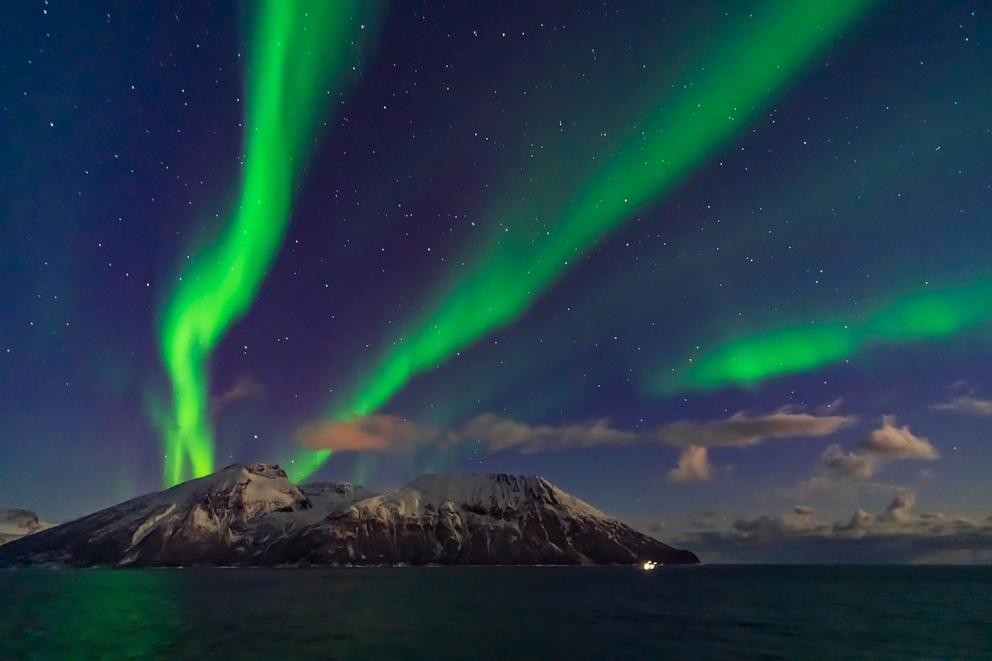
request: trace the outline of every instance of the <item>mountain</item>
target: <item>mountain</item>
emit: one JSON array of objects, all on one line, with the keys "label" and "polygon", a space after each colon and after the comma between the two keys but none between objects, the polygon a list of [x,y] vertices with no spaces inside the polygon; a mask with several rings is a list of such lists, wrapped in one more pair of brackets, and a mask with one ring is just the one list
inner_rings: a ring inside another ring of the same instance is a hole
[{"label": "mountain", "polygon": [[0,545],[43,530],[52,526],[49,522],[41,520],[37,514],[31,511],[22,509],[0,509]]},{"label": "mountain", "polygon": [[399,490],[378,494],[348,483],[318,483],[296,487],[278,466],[234,464],[214,474],[122,503],[75,521],[43,531],[0,547],[0,566],[37,565],[102,566],[420,564],[631,564],[649,561],[670,564],[698,564],[692,552],[675,549],[630,528],[539,477],[503,475],[423,475]]},{"label": "mountain", "polygon": [[0,564],[34,564],[167,566],[189,564],[250,564],[263,548],[266,540],[290,533],[300,526],[318,521],[338,506],[333,500],[323,514],[315,510],[313,503],[303,491],[288,480],[284,471],[277,467],[260,464],[252,466],[232,465],[212,475],[186,482],[164,491],[141,496],[74,521],[45,531],[41,537],[25,539],[3,548]]},{"label": "mountain", "polygon": [[502,475],[424,475],[397,491],[374,496],[335,512],[301,535],[285,541],[286,554],[312,564],[393,564],[635,564],[648,560],[672,564],[693,564],[699,561],[692,553],[675,549],[646,536],[563,491],[541,477]]}]

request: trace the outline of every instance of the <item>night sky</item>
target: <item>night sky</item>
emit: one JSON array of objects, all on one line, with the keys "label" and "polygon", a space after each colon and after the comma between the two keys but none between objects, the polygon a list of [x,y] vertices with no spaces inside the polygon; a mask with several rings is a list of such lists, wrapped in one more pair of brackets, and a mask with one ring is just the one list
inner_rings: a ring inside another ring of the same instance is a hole
[{"label": "night sky", "polygon": [[795,560],[832,545],[856,559],[965,561],[992,558],[992,443],[992,217],[992,9],[982,3],[849,0],[694,2],[274,2],[51,2],[6,5],[0,71],[0,507],[27,507],[56,522],[240,461],[278,461],[297,480],[353,480],[375,489],[393,488],[426,471],[537,473],[613,515],[716,559]]}]

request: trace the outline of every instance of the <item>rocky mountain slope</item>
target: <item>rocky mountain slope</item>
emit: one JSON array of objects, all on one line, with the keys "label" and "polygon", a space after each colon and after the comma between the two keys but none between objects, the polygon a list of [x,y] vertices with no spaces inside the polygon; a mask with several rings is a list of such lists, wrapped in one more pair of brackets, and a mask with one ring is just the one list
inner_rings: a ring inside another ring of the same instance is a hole
[{"label": "rocky mountain slope", "polygon": [[396,491],[376,495],[356,485],[323,483],[295,487],[278,466],[234,464],[212,475],[141,497],[0,547],[0,566],[47,564],[93,566],[421,564],[631,564],[649,561],[670,564],[693,564],[699,561],[691,552],[675,549],[636,531],[538,477],[503,475],[425,475]]}]

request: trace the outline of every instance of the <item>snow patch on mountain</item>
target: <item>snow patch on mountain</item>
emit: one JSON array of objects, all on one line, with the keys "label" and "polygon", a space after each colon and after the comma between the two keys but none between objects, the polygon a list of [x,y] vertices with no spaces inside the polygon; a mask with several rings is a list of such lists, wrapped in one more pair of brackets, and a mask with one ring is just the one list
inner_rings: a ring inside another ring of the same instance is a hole
[{"label": "snow patch on mountain", "polygon": [[346,482],[341,483],[313,483],[301,486],[301,490],[311,502],[315,511],[321,513],[325,516],[332,512],[338,511],[357,502],[376,496],[376,493],[361,486]]},{"label": "snow patch on mountain", "polygon": [[294,552],[305,562],[323,564],[634,564],[649,560],[660,563],[698,563],[693,554],[669,547],[611,518],[585,502],[562,491],[541,477],[500,474],[442,474],[421,476],[400,489],[368,498],[324,519],[307,532],[306,538],[295,540]]},{"label": "snow patch on mountain", "polygon": [[582,518],[609,518],[603,512],[559,489],[541,477],[500,474],[427,474],[417,478],[399,490],[387,492],[357,503],[353,506],[370,512],[382,510],[400,517],[418,517],[427,509],[433,510],[459,508],[475,513],[504,517],[521,513],[525,508],[539,505],[560,510],[565,514]]},{"label": "snow patch on mountain", "polygon": [[403,491],[417,491],[422,495],[423,503],[437,507],[445,502],[453,502],[467,508],[488,511],[517,511],[526,506],[539,503],[557,508],[578,516],[597,518],[608,518],[606,514],[577,498],[563,491],[541,477],[503,474],[427,474],[417,478],[404,487]]},{"label": "snow patch on mountain", "polygon": [[398,490],[379,494],[349,483],[317,483],[296,487],[278,466],[233,464],[214,474],[140,497],[0,547],[0,566],[43,564],[95,566],[419,564],[632,564],[647,561],[690,564],[698,562],[695,556],[643,535],[539,477],[506,475],[425,475]]}]

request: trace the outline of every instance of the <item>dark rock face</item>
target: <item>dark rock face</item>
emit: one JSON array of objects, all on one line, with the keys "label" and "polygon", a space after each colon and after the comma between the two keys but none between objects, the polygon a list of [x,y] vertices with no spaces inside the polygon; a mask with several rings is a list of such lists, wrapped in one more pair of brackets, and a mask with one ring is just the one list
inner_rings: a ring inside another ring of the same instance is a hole
[{"label": "dark rock face", "polygon": [[310,564],[634,564],[649,560],[670,564],[698,564],[695,555],[667,546],[632,529],[557,488],[542,478],[506,475],[439,475],[419,477],[401,490],[369,498],[334,513],[302,533],[287,539],[285,545],[274,549],[276,556],[288,556]]},{"label": "dark rock face", "polygon": [[692,553],[665,545],[621,524],[593,525],[570,521],[562,522],[556,517],[535,513],[520,524],[498,526],[472,519],[465,521],[450,513],[430,514],[420,518],[388,522],[351,513],[333,515],[324,525],[293,541],[292,554],[307,564],[417,564],[522,565],[545,564],[568,565],[606,564],[638,564],[648,560],[665,564],[695,564],[699,561]]},{"label": "dark rock face", "polygon": [[11,548],[3,547],[0,564],[62,564],[74,566],[112,565],[155,566],[237,564],[251,557],[256,552],[249,534],[265,516],[287,508],[305,510],[311,506],[309,499],[289,481],[281,469],[260,464],[251,466],[233,465],[211,476],[184,483],[165,491],[145,495],[21,540]]},{"label": "dark rock face", "polygon": [[607,516],[540,478],[503,475],[423,476],[398,491],[377,495],[349,484],[292,485],[279,468],[262,465],[231,466],[211,476],[183,484],[166,491],[144,496],[0,547],[0,566],[43,564],[93,566],[425,564],[633,564],[649,561],[667,564],[698,564],[694,554],[667,546]]}]

